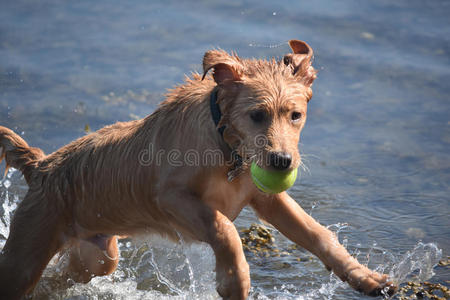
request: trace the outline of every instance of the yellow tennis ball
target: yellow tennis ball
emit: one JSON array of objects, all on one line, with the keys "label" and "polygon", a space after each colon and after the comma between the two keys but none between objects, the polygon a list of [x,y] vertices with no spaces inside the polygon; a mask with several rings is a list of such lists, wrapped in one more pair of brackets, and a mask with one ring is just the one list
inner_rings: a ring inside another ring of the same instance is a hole
[{"label": "yellow tennis ball", "polygon": [[254,162],[252,162],[250,172],[251,170],[251,176],[254,183],[260,190],[266,193],[273,194],[279,193],[284,191],[291,187],[294,183],[296,179],[297,175],[297,169],[292,170],[288,171],[272,171],[266,170],[260,167]]}]

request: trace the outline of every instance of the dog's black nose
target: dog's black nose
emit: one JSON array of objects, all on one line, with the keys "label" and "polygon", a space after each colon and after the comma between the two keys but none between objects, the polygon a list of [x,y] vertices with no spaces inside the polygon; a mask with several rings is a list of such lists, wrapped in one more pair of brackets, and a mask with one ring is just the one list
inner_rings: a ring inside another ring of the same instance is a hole
[{"label": "dog's black nose", "polygon": [[288,168],[291,164],[292,160],[292,156],[288,153],[282,152],[272,152],[269,154],[270,164],[271,166],[278,170],[284,170]]}]

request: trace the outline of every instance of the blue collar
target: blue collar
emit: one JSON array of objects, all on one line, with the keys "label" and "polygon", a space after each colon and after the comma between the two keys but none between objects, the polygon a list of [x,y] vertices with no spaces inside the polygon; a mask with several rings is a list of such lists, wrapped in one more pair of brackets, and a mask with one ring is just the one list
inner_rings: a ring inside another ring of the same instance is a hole
[{"label": "blue collar", "polygon": [[[212,116],[214,122],[216,127],[222,138],[223,140],[224,129],[225,131],[226,126],[223,126],[219,128],[217,128],[220,121],[222,115],[220,109],[219,105],[217,103],[218,90],[217,88],[211,93],[210,100],[210,109]],[[234,166],[232,170],[238,169],[242,166],[243,162],[243,161],[242,157],[238,154],[236,150],[232,149],[231,150],[231,154],[234,162]],[[235,177],[230,177],[230,172],[229,174],[229,181],[230,181]]]},{"label": "blue collar", "polygon": [[217,129],[223,138],[223,134],[225,129],[225,126],[218,128],[217,127],[220,121],[222,115],[220,109],[219,105],[217,103],[218,89],[216,89],[211,93],[210,100],[210,108],[213,120],[215,124]]}]

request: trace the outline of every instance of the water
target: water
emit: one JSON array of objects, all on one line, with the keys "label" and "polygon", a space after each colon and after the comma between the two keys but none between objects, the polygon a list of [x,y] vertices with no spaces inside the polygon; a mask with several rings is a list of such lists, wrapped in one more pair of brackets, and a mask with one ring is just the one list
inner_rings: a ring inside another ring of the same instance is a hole
[{"label": "water", "polygon": [[[307,125],[302,134],[300,148],[310,172],[303,172],[290,193],[313,216],[336,231],[352,253],[371,267],[390,273],[402,283],[411,277],[428,278],[441,250],[443,258],[450,255],[450,119],[450,25],[448,19],[450,4],[445,1],[320,1],[298,2],[278,1],[191,1],[59,1],[45,0],[34,3],[19,0],[0,2],[0,124],[12,128],[33,145],[50,152],[84,133],[86,125],[94,130],[113,122],[143,117],[153,111],[167,88],[179,83],[193,70],[200,71],[203,52],[214,47],[237,51],[239,55],[263,58],[282,55],[289,51],[287,41],[293,38],[306,40],[315,50],[315,65],[319,72],[310,106]],[[99,278],[87,285],[63,284],[54,278],[63,260],[49,267],[40,287],[41,298],[67,299],[198,298],[215,299],[212,252],[205,246],[173,245],[153,237],[149,240],[122,244],[123,255],[118,272],[106,278]],[[252,274],[252,299],[360,299],[364,298],[324,270],[320,262],[305,251],[295,250],[294,255],[264,258],[248,256]],[[25,182],[16,171],[0,186],[0,236],[8,234],[9,213],[26,192]],[[235,222],[238,228],[246,228],[257,219],[247,208]],[[450,278],[449,268],[435,266],[433,282],[443,283]],[[280,235],[274,232],[277,247],[282,251],[292,245]]]}]

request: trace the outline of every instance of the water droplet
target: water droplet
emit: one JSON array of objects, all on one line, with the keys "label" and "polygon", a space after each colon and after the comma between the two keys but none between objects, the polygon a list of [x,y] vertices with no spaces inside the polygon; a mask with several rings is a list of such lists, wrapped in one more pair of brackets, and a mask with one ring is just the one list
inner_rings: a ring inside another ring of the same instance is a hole
[{"label": "water droplet", "polygon": [[5,179],[3,182],[3,186],[7,189],[11,186],[11,181],[9,179]]}]

